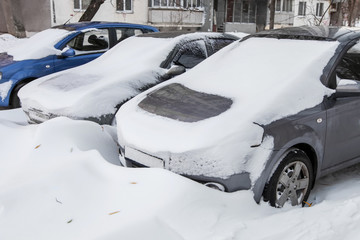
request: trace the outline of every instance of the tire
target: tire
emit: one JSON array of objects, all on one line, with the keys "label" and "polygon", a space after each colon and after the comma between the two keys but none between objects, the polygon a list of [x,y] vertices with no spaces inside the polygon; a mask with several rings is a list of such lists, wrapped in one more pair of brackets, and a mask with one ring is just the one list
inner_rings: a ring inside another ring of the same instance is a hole
[{"label": "tire", "polygon": [[294,149],[289,152],[282,161],[277,168],[273,174],[265,188],[264,195],[264,199],[268,200],[271,206],[282,208],[286,203],[290,203],[293,206],[300,205],[304,205],[309,196],[314,178],[313,169],[311,162],[307,155],[302,151],[298,149]]},{"label": "tire", "polygon": [[18,94],[19,90],[26,84],[20,84],[16,86],[12,92],[10,102],[10,107],[13,108],[17,108],[21,107],[20,98],[19,100]]}]

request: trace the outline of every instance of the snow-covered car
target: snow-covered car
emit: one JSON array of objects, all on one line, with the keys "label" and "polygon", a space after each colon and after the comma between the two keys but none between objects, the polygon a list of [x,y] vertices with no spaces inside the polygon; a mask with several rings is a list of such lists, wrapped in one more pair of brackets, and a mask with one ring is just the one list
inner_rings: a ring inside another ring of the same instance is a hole
[{"label": "snow-covered car", "polygon": [[28,39],[24,40],[6,53],[0,53],[0,107],[9,107],[13,108],[20,107],[20,103],[17,94],[22,87],[33,80],[49,74],[81,65],[95,59],[119,42],[128,37],[133,35],[158,31],[155,27],[143,25],[127,23],[107,22],[81,22],[56,26],[36,34]]},{"label": "snow-covered car", "polygon": [[128,167],[155,167],[164,168],[210,186],[229,192],[245,189],[252,189],[256,203],[263,198],[273,206],[281,207],[287,204],[296,205],[305,204],[315,180],[329,173],[360,161],[360,31],[345,28],[325,27],[297,27],[268,31],[250,35],[222,50],[191,71],[142,93],[122,106],[116,115],[121,163]]},{"label": "snow-covered car", "polygon": [[116,112],[123,103],[143,91],[163,81],[180,74],[193,67],[223,47],[239,39],[234,36],[221,33],[200,33],[165,32],[161,33],[151,33],[129,38],[119,44],[96,60],[82,66],[44,77],[33,82],[22,89],[19,94],[21,100],[21,104],[31,123],[39,123],[58,116],[64,116],[74,119],[84,119],[93,121],[103,124],[112,124]]}]

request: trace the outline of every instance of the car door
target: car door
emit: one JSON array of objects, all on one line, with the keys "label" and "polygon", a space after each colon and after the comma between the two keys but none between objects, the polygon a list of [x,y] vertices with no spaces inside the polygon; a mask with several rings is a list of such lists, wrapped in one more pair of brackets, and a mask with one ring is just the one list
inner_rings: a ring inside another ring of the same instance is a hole
[{"label": "car door", "polygon": [[116,43],[118,43],[124,40],[129,37],[139,35],[144,33],[143,30],[134,28],[129,28],[123,27],[121,28],[116,28],[115,31],[116,39]]},{"label": "car door", "polygon": [[109,29],[96,29],[84,32],[79,34],[69,41],[65,46],[75,50],[75,56],[65,57],[59,56],[54,60],[55,70],[56,72],[78,66],[84,64],[93,60],[101,55],[105,52],[110,48],[109,33]]},{"label": "car door", "polygon": [[[360,97],[356,96],[348,96],[346,97],[338,97],[331,103],[331,107],[327,111],[327,129],[325,150],[323,163],[322,164],[322,169],[326,169],[357,158],[360,156]],[[338,83],[349,83],[349,86],[359,84],[360,88],[360,43],[358,43],[351,47],[342,58],[335,71],[336,77]],[[349,88],[349,91],[355,91],[355,88]],[[339,87],[346,88],[347,86],[338,86]]]}]

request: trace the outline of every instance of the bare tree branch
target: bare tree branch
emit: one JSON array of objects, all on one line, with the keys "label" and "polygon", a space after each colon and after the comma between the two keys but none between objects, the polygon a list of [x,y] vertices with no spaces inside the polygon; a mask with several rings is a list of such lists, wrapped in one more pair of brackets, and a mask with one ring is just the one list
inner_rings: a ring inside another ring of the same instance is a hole
[{"label": "bare tree branch", "polygon": [[319,25],[321,24],[324,17],[327,12],[328,12],[332,5],[334,1],[335,0],[331,0],[330,4],[329,5],[322,15],[319,21],[319,22],[318,26]]},{"label": "bare tree branch", "polygon": [[79,20],[79,22],[86,21],[91,21],[92,19],[95,15],[100,7],[105,1],[106,0],[91,0],[90,4],[89,5],[84,13]]}]

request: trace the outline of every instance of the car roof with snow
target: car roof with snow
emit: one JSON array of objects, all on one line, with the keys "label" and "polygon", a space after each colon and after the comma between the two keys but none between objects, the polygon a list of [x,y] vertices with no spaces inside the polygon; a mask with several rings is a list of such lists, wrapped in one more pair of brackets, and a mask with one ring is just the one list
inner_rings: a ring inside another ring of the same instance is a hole
[{"label": "car roof with snow", "polygon": [[337,41],[342,42],[351,40],[360,35],[360,28],[339,27],[325,26],[302,26],[300,27],[296,27],[276,29],[261,32],[250,35],[242,39],[242,42],[249,38],[257,37],[261,37],[283,39],[291,39],[306,40],[310,40]]},{"label": "car roof with snow", "polygon": [[171,31],[167,32],[154,32],[146,34],[140,35],[135,36],[137,37],[141,37],[150,38],[148,37],[155,38],[173,38],[178,37],[183,35],[186,36],[191,36],[188,34],[195,34],[199,36],[213,37],[217,37],[233,39],[237,40],[239,38],[233,35],[225,33],[219,34],[220,33],[206,32],[197,32],[179,31]]}]

